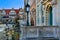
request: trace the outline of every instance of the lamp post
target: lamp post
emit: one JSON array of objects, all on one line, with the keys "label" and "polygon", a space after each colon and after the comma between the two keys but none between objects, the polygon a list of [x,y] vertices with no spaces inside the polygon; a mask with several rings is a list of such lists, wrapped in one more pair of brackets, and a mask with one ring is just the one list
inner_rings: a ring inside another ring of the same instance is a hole
[{"label": "lamp post", "polygon": [[27,26],[29,26],[29,16],[30,6],[27,2],[27,5],[24,7],[26,7],[27,17]]}]

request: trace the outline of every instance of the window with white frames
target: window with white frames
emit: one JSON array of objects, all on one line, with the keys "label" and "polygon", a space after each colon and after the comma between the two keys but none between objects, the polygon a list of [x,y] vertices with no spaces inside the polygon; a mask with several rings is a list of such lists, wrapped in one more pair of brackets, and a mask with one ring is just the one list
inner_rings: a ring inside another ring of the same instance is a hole
[{"label": "window with white frames", "polygon": [[16,13],[14,9],[15,8],[12,8],[9,14],[10,15],[15,15]]},{"label": "window with white frames", "polygon": [[2,11],[2,15],[6,15],[6,13],[4,9]]}]

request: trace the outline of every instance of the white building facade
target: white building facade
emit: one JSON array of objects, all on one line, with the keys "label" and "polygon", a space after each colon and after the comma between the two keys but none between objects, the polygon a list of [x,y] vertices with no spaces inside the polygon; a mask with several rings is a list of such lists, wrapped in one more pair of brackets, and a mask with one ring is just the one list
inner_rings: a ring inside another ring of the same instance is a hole
[{"label": "white building facade", "polygon": [[[57,1],[55,0],[36,0],[36,26],[50,26],[54,25],[55,20],[54,22],[55,19],[54,16],[55,18],[54,13],[55,15],[54,10],[53,8],[55,8],[52,6],[57,5]],[[56,10],[56,12],[57,12],[57,11]]]}]

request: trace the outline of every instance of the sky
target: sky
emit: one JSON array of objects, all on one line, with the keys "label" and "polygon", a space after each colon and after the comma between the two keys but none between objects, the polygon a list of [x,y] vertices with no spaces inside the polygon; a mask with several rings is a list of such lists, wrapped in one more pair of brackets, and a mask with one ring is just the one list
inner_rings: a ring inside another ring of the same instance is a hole
[{"label": "sky", "polygon": [[4,9],[2,8],[9,9],[13,8],[17,9],[22,7],[23,9],[24,5],[24,0],[0,0],[0,9]]}]

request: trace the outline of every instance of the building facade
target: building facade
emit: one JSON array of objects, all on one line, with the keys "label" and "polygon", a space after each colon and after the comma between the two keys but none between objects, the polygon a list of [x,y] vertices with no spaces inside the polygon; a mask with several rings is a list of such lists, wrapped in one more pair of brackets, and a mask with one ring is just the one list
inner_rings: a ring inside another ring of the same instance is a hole
[{"label": "building facade", "polygon": [[26,26],[27,24],[26,18],[26,14],[25,14],[23,9],[21,8],[18,15],[19,15],[19,20],[20,18],[19,22],[20,26]]},{"label": "building facade", "polygon": [[[47,26],[50,26],[50,25],[59,25],[60,23],[59,23],[59,20],[60,19],[59,16],[60,14],[59,14],[59,4],[60,4],[59,2],[59,0],[36,0],[36,1],[35,0],[30,0],[28,2],[30,4],[30,23],[31,25],[35,25],[36,24],[36,26],[48,25]],[[26,6],[27,0],[24,1],[25,4]],[[34,16],[35,10],[36,10],[36,14]],[[33,20],[31,21],[31,19]],[[35,3],[35,2],[37,2]],[[34,9],[32,10],[32,9]],[[36,5],[36,6],[35,6]],[[34,11],[33,11],[34,10]],[[36,17],[35,17],[36,16]]]},{"label": "building facade", "polygon": [[36,26],[36,0],[24,0],[24,5],[27,5],[27,2],[30,6],[30,10],[29,17],[30,15],[29,20],[31,26]]},{"label": "building facade", "polygon": [[30,0],[30,18],[31,26],[36,26],[36,0]]},{"label": "building facade", "polygon": [[[26,15],[24,14],[24,10],[21,8],[17,9],[11,8],[13,9],[4,9],[0,10],[0,22],[3,24],[11,24],[11,25],[15,24],[15,21],[16,17],[19,17],[19,20],[21,20],[25,21],[25,26],[26,24]],[[21,23],[22,25],[22,22]]]},{"label": "building facade", "polygon": [[54,22],[53,21],[54,17],[53,19],[54,15],[53,17],[54,14],[53,11],[53,6],[57,4],[57,1],[55,0],[36,0],[36,26],[40,26],[44,25],[49,26],[53,25]]}]

